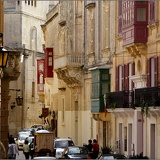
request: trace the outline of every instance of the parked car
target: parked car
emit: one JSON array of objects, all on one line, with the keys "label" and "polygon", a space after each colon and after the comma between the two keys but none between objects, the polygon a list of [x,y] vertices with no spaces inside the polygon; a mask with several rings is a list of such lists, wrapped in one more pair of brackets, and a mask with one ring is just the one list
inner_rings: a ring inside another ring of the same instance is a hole
[{"label": "parked car", "polygon": [[39,130],[44,129],[44,125],[42,124],[34,124],[31,128],[35,129],[35,131]]},{"label": "parked car", "polygon": [[88,157],[88,149],[86,147],[82,146],[72,146],[68,147],[63,151],[62,158],[67,159],[87,159]]},{"label": "parked car", "polygon": [[21,131],[23,132],[27,132],[31,135],[34,135],[35,131],[35,129],[33,128],[25,128]]},{"label": "parked car", "polygon": [[74,146],[74,143],[71,138],[56,138],[55,137],[53,146],[54,150],[54,153],[56,158],[61,158],[62,156],[62,152],[63,154],[64,149],[70,146]]},{"label": "parked car", "polygon": [[25,140],[28,136],[27,134],[20,134],[18,137],[17,142],[18,148],[19,150],[23,149],[23,145]]},{"label": "parked car", "polygon": [[18,133],[18,137],[20,135],[25,135],[29,136],[31,134],[29,132],[23,131],[19,131]]},{"label": "parked car", "polygon": [[127,159],[127,157],[126,157],[122,154],[102,154],[102,156],[98,159],[102,160],[106,160],[119,159]]}]

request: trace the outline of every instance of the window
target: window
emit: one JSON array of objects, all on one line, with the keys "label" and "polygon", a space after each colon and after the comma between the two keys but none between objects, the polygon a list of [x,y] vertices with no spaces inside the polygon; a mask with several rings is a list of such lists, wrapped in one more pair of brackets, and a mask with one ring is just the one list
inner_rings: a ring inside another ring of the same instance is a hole
[{"label": "window", "polygon": [[158,84],[158,57],[151,57],[148,61],[148,65],[147,63],[148,68],[147,71],[148,69],[147,80],[147,87],[156,87]]},{"label": "window", "polygon": [[122,91],[124,88],[124,66],[122,65],[120,66],[118,66],[117,71],[117,83],[116,88],[117,86],[117,91]]},{"label": "window", "polygon": [[131,90],[133,90],[133,83],[129,78],[129,76],[131,76],[135,74],[135,68],[134,70],[135,66],[133,61],[132,63],[130,63],[118,66],[117,68],[116,75],[116,91]]},{"label": "window", "polygon": [[[135,75],[135,63],[133,62],[131,63],[129,63],[129,77]],[[133,90],[134,86],[134,84],[132,80],[130,78],[129,81],[129,90]]]},{"label": "window", "polygon": [[124,127],[124,151],[127,151],[127,127]]},{"label": "window", "polygon": [[63,124],[65,120],[65,101],[63,97],[62,99],[62,120]]},{"label": "window", "polygon": [[137,8],[137,21],[146,21],[146,8]]}]

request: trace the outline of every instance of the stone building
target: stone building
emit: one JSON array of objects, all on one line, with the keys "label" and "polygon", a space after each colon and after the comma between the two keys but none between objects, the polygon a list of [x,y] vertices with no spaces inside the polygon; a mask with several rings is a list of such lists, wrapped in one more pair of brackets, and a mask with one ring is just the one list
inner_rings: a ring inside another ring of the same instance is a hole
[{"label": "stone building", "polygon": [[[37,59],[41,59],[44,55],[43,47],[44,41],[43,33],[40,25],[45,24],[46,14],[52,6],[54,2],[44,1],[40,1],[34,0],[36,1],[4,1],[4,31],[5,35],[6,35],[4,39],[5,45],[11,49],[19,51],[21,56],[20,62],[20,77],[15,81],[11,82],[9,86],[11,98],[9,102],[9,134],[16,136],[19,131],[24,128],[30,128],[34,124],[42,124],[42,119],[38,117],[41,115],[43,106],[44,106],[43,102],[39,99],[37,89]],[[23,106],[17,106],[15,102],[15,98],[19,95],[23,97]],[[21,91],[15,91],[20,90]]]},{"label": "stone building", "polygon": [[[45,86],[50,93],[50,102],[48,106],[56,114],[58,130],[58,136],[71,136],[77,144],[81,144],[85,142],[90,138],[97,138],[100,145],[104,147],[109,146],[113,147],[115,152],[130,155],[138,154],[142,153],[150,158],[159,158],[158,150],[159,146],[159,104],[159,40],[159,1],[150,0],[152,1],[66,1],[60,1],[47,15],[47,21],[42,27],[45,37],[45,48],[53,48],[54,60],[54,75],[52,80],[45,83]],[[104,105],[107,109],[105,114]],[[47,101],[44,94],[45,103]]]},{"label": "stone building", "polygon": [[[8,107],[8,103],[11,97],[9,95],[9,85],[10,81],[15,80],[19,77],[20,74],[19,69],[19,62],[20,54],[18,51],[12,50],[8,50],[9,52],[7,60],[7,63],[5,67],[0,69],[0,94],[0,117],[0,157],[1,159],[5,159],[7,158],[8,142],[8,135],[9,131],[8,120],[9,112]],[[4,4],[2,0],[0,3],[0,25],[1,43],[0,41],[1,52],[7,51],[7,49],[4,45]],[[1,64],[3,60],[3,57],[1,54]]]}]

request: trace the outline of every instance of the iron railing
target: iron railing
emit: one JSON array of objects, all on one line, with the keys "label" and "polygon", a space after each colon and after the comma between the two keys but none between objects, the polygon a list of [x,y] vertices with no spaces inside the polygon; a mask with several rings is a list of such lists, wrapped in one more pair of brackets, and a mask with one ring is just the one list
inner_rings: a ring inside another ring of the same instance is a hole
[{"label": "iron railing", "polygon": [[150,106],[160,106],[160,87],[153,87],[149,88],[144,88],[136,89],[135,92],[135,96],[134,100],[135,106],[141,106],[142,103],[147,103],[149,107]]},{"label": "iron railing", "polygon": [[127,91],[111,92],[107,94],[109,95],[108,98],[109,98],[108,102],[108,106],[112,108],[112,106],[115,106],[115,108],[125,108],[136,107],[140,107],[143,103],[147,103],[149,107],[150,106],[160,106],[160,87],[152,87],[150,88],[145,88],[135,89],[135,91]]}]

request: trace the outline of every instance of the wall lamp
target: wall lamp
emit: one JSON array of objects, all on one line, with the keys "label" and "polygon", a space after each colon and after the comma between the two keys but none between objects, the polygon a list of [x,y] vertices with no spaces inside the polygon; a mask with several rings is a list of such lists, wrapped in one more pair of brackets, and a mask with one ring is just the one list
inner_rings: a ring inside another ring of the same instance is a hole
[{"label": "wall lamp", "polygon": [[[18,106],[22,106],[23,104],[23,97],[19,96],[16,96],[15,100],[16,98],[16,102]],[[12,91],[16,91],[16,95],[17,93],[17,92],[22,91],[19,89],[8,89]]]}]

